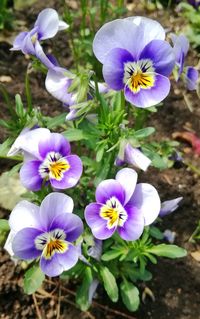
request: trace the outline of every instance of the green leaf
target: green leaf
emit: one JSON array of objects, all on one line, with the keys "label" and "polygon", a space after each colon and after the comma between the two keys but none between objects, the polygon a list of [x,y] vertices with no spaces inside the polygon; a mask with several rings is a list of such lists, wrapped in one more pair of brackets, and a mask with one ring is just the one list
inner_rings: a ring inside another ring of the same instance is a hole
[{"label": "green leaf", "polygon": [[8,232],[10,229],[8,222],[8,220],[2,219],[0,219],[0,232]]},{"label": "green leaf", "polygon": [[82,131],[84,130],[76,129],[69,129],[66,131],[62,132],[62,134],[67,140],[71,142],[72,141],[77,141],[81,140],[86,139],[88,138],[86,134]]},{"label": "green leaf", "polygon": [[108,295],[113,302],[117,302],[118,298],[118,287],[115,278],[112,273],[111,273],[107,267],[101,267],[100,270],[100,275],[102,279],[104,286],[105,289]]},{"label": "green leaf", "polygon": [[0,143],[0,157],[4,157],[7,156],[8,150],[9,152],[10,147],[14,140],[12,137],[7,138],[1,145]]},{"label": "green leaf", "polygon": [[78,289],[76,295],[76,301],[82,311],[86,311],[89,307],[90,306],[88,298],[89,298],[89,288],[93,280],[92,272],[90,267],[87,267],[84,273],[83,281],[81,285]]},{"label": "green leaf", "polygon": [[18,118],[23,118],[24,114],[25,116],[25,112],[24,108],[21,98],[22,97],[18,94],[16,94],[15,96],[16,110],[16,114],[20,117]]},{"label": "green leaf", "polygon": [[143,129],[141,129],[139,130],[134,133],[134,137],[138,139],[147,137],[155,132],[155,128],[153,127],[147,127]]},{"label": "green leaf", "polygon": [[154,246],[148,249],[148,253],[149,252],[158,256],[166,257],[174,259],[177,258],[185,257],[187,255],[187,251],[184,249],[175,245],[159,244],[161,245]]},{"label": "green leaf", "polygon": [[101,259],[104,261],[108,261],[116,258],[122,254],[123,252],[120,250],[112,250],[108,251],[101,256]]},{"label": "green leaf", "polygon": [[121,296],[123,301],[123,302],[129,311],[135,311],[138,309],[140,302],[139,293],[138,288],[131,283],[126,280],[124,280],[120,285]]},{"label": "green leaf", "polygon": [[162,240],[164,237],[163,233],[156,227],[155,226],[151,226],[149,229],[150,236],[151,236],[157,239]]},{"label": "green leaf", "polygon": [[45,279],[45,275],[44,274],[39,266],[34,265],[25,273],[24,280],[23,284],[24,292],[29,295],[34,293],[41,286],[44,279]]},{"label": "green leaf", "polygon": [[55,128],[65,123],[65,121],[67,113],[63,113],[55,117],[48,120],[47,123],[46,127],[49,129]]}]

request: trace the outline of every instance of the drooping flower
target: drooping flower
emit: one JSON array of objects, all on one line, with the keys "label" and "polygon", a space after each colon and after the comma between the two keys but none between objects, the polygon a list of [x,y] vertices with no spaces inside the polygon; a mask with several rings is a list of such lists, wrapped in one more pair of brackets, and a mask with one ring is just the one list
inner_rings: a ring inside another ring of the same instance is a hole
[{"label": "drooping flower", "polygon": [[85,218],[87,223],[91,229],[94,236],[98,239],[105,239],[111,237],[116,230],[124,240],[137,240],[141,235],[145,225],[151,224],[158,216],[160,209],[160,199],[156,190],[152,185],[145,183],[136,184],[137,180],[137,174],[133,169],[125,168],[118,172],[115,179],[110,179],[102,181],[98,186],[96,190],[96,202],[89,204],[85,210]]},{"label": "drooping flower", "polygon": [[176,77],[177,82],[179,80],[182,75],[183,79],[183,80],[188,90],[194,90],[197,88],[198,72],[193,66],[184,67],[185,63],[185,59],[187,55],[189,48],[189,42],[185,35],[182,34],[178,36],[174,34],[171,34],[171,38],[173,43],[173,48],[175,56],[176,65],[178,69],[178,73]]},{"label": "drooping flower", "polygon": [[[66,69],[56,66],[55,67],[48,70],[45,82],[45,86],[47,91],[53,96],[60,101],[63,102],[64,107],[68,108],[70,112],[67,114],[66,119],[69,120],[73,120],[80,116],[78,114],[79,108],[73,108],[73,105],[80,103],[77,100],[78,92],[67,92],[70,87],[72,83],[72,79],[74,79],[75,75],[70,72]],[[98,88],[100,93],[107,93],[108,91],[108,87],[103,83],[98,83]],[[93,91],[95,89],[95,85],[93,81],[90,81],[89,83],[86,101],[88,99],[92,99],[92,95],[91,97],[89,90],[90,87]]]},{"label": "drooping flower", "polygon": [[24,152],[24,163],[20,171],[20,178],[23,185],[27,188],[34,191],[41,189],[43,183],[50,182],[51,186],[56,189],[65,189],[70,188],[76,185],[82,173],[82,163],[79,157],[70,153],[70,144],[60,133],[51,133],[48,129],[38,128],[39,129],[32,130],[19,136],[11,148],[8,154],[11,155],[21,151]]},{"label": "drooping flower", "polygon": [[175,61],[173,51],[171,47],[165,40],[165,31],[159,23],[150,19],[142,17],[130,17],[128,18],[115,20],[104,25],[97,33],[94,39],[93,46],[93,51],[97,58],[103,65],[103,74],[105,82],[114,90],[124,90],[126,100],[138,107],[145,108],[159,103],[168,95],[170,88],[170,82],[168,78],[173,69]]},{"label": "drooping flower", "polygon": [[121,166],[127,163],[143,170],[145,172],[151,163],[151,160],[146,156],[137,148],[132,147],[130,143],[127,143],[124,149],[124,151],[123,158],[119,158],[118,156],[115,162],[115,163],[117,166]]},{"label": "drooping flower", "polygon": [[45,54],[40,44],[40,41],[52,38],[56,35],[58,31],[67,29],[69,26],[65,22],[60,20],[57,11],[48,7],[47,9],[42,10],[39,14],[35,23],[33,29],[27,32],[22,32],[18,35],[14,41],[12,50],[21,50],[24,54],[28,54],[36,56],[44,64],[49,68],[55,66]]},{"label": "drooping flower", "polygon": [[174,198],[176,199],[169,200],[162,202],[161,207],[161,209],[159,215],[161,217],[163,217],[170,214],[176,210],[179,206],[180,201],[184,198],[182,197],[177,197],[179,198]]},{"label": "drooping flower", "polygon": [[52,277],[60,275],[64,270],[68,270],[77,263],[79,254],[77,248],[72,243],[80,236],[83,231],[83,224],[80,218],[74,214],[72,214],[74,204],[72,198],[64,194],[55,192],[48,195],[42,202],[40,207],[25,200],[18,203],[11,213],[9,220],[10,229],[9,246],[11,246],[10,252],[17,258],[25,260],[30,260],[40,258],[40,267],[45,274]]}]

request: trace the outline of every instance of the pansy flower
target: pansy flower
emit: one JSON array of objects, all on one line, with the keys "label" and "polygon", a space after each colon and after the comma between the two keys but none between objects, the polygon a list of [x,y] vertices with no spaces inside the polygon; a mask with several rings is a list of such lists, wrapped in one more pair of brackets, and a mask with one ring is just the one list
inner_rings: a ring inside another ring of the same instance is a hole
[{"label": "pansy flower", "polygon": [[80,236],[83,231],[83,224],[80,218],[74,214],[72,214],[73,208],[73,202],[72,198],[64,194],[55,192],[48,195],[42,202],[40,207],[25,200],[18,203],[11,213],[9,220],[10,229],[9,242],[6,243],[5,248],[10,246],[9,251],[11,254],[20,259],[27,260],[40,259],[40,267],[45,274],[52,277],[60,275],[64,271],[69,269],[77,263],[79,254],[77,249],[72,243]]},{"label": "pansy flower", "polygon": [[176,65],[178,69],[178,73],[176,77],[177,82],[180,78],[182,76],[184,82],[188,90],[195,90],[197,86],[198,74],[198,72],[194,67],[190,66],[184,67],[185,63],[185,59],[187,55],[189,48],[189,42],[185,35],[182,34],[178,36],[174,34],[171,34],[171,38],[173,43],[173,49],[175,56]]},{"label": "pansy flower", "polygon": [[116,159],[115,164],[117,166],[121,166],[127,163],[143,170],[145,172],[151,163],[151,160],[145,155],[137,148],[132,147],[130,143],[126,143],[124,150],[123,155],[120,159],[119,155]]},{"label": "pansy flower", "polygon": [[65,189],[70,188],[76,185],[82,173],[82,163],[80,158],[76,155],[71,154],[69,142],[64,137],[64,136],[58,133],[51,133],[48,129],[38,128],[39,129],[32,130],[19,136],[11,148],[8,154],[11,155],[21,151],[24,152],[24,163],[20,171],[20,178],[23,185],[27,188],[34,191],[41,189],[43,183],[47,182],[50,183],[53,188],[58,189]]},{"label": "pansy flower", "polygon": [[175,61],[173,51],[171,47],[165,40],[165,31],[159,23],[150,19],[142,17],[130,17],[128,18],[115,20],[104,25],[97,33],[94,39],[93,46],[93,51],[97,58],[103,65],[103,74],[105,82],[114,90],[124,90],[126,100],[138,107],[145,108],[159,103],[168,95],[170,88],[170,82],[168,78],[173,69]]},{"label": "pansy flower", "polygon": [[183,197],[179,197],[171,200],[169,200],[162,202],[161,207],[160,214],[159,212],[159,217],[163,217],[170,214],[176,210],[179,206],[179,203],[182,201]]},{"label": "pansy flower", "polygon": [[96,202],[89,204],[85,210],[85,218],[87,223],[91,229],[94,236],[98,239],[106,239],[111,237],[116,230],[124,240],[135,240],[139,238],[143,232],[145,226],[150,224],[157,218],[160,211],[160,199],[156,190],[152,185],[145,183],[136,184],[137,180],[137,174],[133,169],[125,168],[118,172],[115,179],[110,179],[102,181],[98,186],[96,190]]},{"label": "pansy flower", "polygon": [[40,44],[40,41],[52,38],[56,35],[58,31],[67,29],[69,26],[65,22],[60,20],[57,11],[48,7],[47,9],[42,10],[39,14],[32,30],[24,32],[22,32],[18,35],[14,41],[13,46],[11,50],[21,50],[25,54],[30,54],[36,56],[45,65],[49,68],[54,66],[45,54]]}]

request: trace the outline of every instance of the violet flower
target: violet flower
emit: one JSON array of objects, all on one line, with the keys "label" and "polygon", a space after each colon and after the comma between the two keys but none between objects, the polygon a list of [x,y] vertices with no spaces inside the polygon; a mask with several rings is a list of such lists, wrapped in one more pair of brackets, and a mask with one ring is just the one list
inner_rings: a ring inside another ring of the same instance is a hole
[{"label": "violet flower", "polygon": [[[70,72],[66,69],[56,66],[55,67],[48,70],[45,82],[45,86],[47,91],[54,97],[60,101],[63,102],[64,106],[65,107],[69,108],[69,112],[66,117],[66,120],[73,120],[77,118],[78,116],[77,114],[79,110],[78,108],[74,109],[72,105],[78,104],[77,97],[78,93],[74,92],[67,92],[70,87],[72,83],[72,81],[75,77],[75,75]],[[103,83],[98,83],[98,88],[100,93],[106,93],[109,91],[107,86]],[[93,81],[90,81],[89,85],[93,90],[95,89],[95,85]],[[88,89],[88,99],[92,98],[90,94],[89,93],[89,87]]]},{"label": "violet flower", "polygon": [[42,10],[39,14],[35,23],[33,29],[27,32],[22,32],[18,35],[14,41],[12,50],[21,50],[25,54],[30,54],[36,56],[45,65],[49,68],[54,67],[54,64],[48,58],[45,54],[40,44],[40,41],[52,38],[56,35],[58,31],[67,29],[69,26],[65,22],[60,20],[57,11],[48,7],[47,9]]},{"label": "violet flower", "polygon": [[171,47],[165,40],[165,31],[159,23],[150,19],[142,17],[130,17],[128,18],[115,20],[104,25],[97,33],[94,39],[93,46],[93,51],[97,58],[103,65],[103,74],[105,82],[113,89],[117,91],[124,89],[125,99],[137,107],[146,108],[159,103],[168,95],[170,88],[170,82],[168,78],[173,69],[175,61],[173,51]]},{"label": "violet flower", "polygon": [[161,209],[159,215],[159,217],[163,217],[170,214],[178,208],[179,206],[180,201],[184,198],[183,197],[179,197],[174,199],[166,201],[165,201],[161,203]]},{"label": "violet flower", "polygon": [[178,74],[176,80],[179,81],[181,74],[183,78],[183,80],[188,90],[194,90],[197,88],[198,72],[193,66],[184,67],[185,61],[189,48],[189,42],[187,38],[182,34],[178,36],[174,34],[171,34],[171,38],[173,43],[173,48],[175,56],[176,65],[178,68]]},{"label": "violet flower", "polygon": [[137,179],[137,174],[133,169],[125,168],[118,172],[115,179],[110,179],[102,181],[98,186],[96,190],[96,202],[89,204],[85,210],[85,218],[87,223],[91,229],[94,236],[99,239],[106,239],[112,236],[116,230],[122,238],[129,241],[138,239],[143,232],[144,226],[151,224],[158,216],[160,209],[160,198],[155,188],[151,184],[141,183],[136,185]]},{"label": "violet flower", "polygon": [[20,171],[20,178],[23,185],[30,190],[37,191],[41,188],[43,183],[50,182],[51,186],[56,189],[65,189],[70,188],[76,185],[82,173],[82,163],[79,157],[70,153],[70,144],[60,133],[52,133],[47,129],[39,128],[20,135],[11,148],[8,155],[15,154],[21,151],[24,152],[24,163]]},{"label": "violet flower", "polygon": [[10,230],[10,237],[11,239],[9,245],[11,246],[14,256],[20,259],[29,260],[40,258],[40,267],[45,274],[52,277],[60,275],[63,272],[73,267],[78,262],[78,250],[72,243],[80,236],[83,231],[83,224],[80,218],[72,213],[74,204],[72,198],[64,194],[55,192],[48,195],[42,202],[40,207],[25,200],[18,203],[11,213],[9,220]]},{"label": "violet flower", "polygon": [[200,6],[200,1],[198,0],[188,0],[188,3],[194,7],[196,9],[198,9]]},{"label": "violet flower", "polygon": [[137,148],[132,147],[130,143],[127,143],[124,150],[123,158],[121,158],[117,157],[115,164],[117,166],[121,166],[126,163],[127,163],[143,170],[145,172],[151,163],[151,160],[146,156]]}]

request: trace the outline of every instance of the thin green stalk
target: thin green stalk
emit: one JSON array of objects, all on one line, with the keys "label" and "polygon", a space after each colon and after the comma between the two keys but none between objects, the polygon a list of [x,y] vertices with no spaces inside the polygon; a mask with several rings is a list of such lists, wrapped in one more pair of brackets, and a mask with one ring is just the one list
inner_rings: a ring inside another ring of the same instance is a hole
[{"label": "thin green stalk", "polygon": [[32,103],[32,99],[30,85],[29,76],[28,72],[26,72],[25,83],[26,96],[27,100],[27,104],[28,114],[30,114],[31,113],[33,108]]}]

